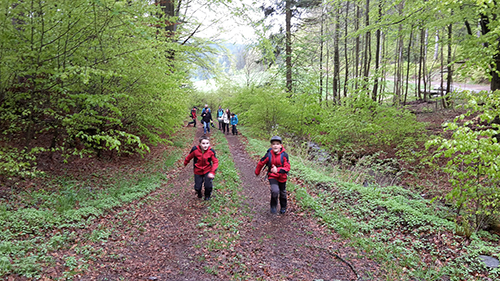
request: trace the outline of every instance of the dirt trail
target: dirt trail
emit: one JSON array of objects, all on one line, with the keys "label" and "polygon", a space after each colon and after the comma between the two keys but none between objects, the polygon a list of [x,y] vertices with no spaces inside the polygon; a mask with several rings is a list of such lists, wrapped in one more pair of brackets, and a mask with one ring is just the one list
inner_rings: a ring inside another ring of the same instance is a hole
[{"label": "dirt trail", "polygon": [[[241,225],[240,236],[234,250],[241,257],[240,261],[245,269],[247,280],[358,280],[353,270],[344,262],[328,252],[335,252],[350,262],[361,276],[360,280],[375,280],[367,275],[377,267],[371,262],[366,260],[352,249],[344,246],[337,235],[318,225],[315,219],[299,211],[290,196],[288,211],[285,215],[271,215],[269,211],[269,202],[270,196],[268,183],[254,175],[256,161],[248,156],[241,141],[244,137],[227,135],[230,150],[241,179],[246,200],[244,208],[250,212],[249,219]],[[188,165],[180,171],[177,177],[166,187],[155,192],[150,196],[151,200],[137,210],[133,210],[133,215],[124,223],[118,224],[123,218],[110,219],[105,223],[109,227],[114,227],[121,237],[112,236],[103,247],[106,253],[105,258],[95,261],[84,276],[76,276],[80,280],[228,280],[219,276],[232,276],[228,268],[220,267],[220,275],[209,274],[203,267],[211,261],[201,258],[200,246],[204,240],[197,225],[210,203],[197,199],[192,188],[192,166]],[[203,130],[198,127],[194,145]],[[215,261],[217,253],[207,257]],[[214,130],[213,134],[221,132]]]},{"label": "dirt trail", "polygon": [[356,259],[357,254],[350,248],[343,246],[338,235],[318,225],[317,221],[299,211],[293,199],[289,196],[287,213],[283,215],[274,215],[270,213],[270,192],[268,182],[259,177],[255,176],[254,172],[257,160],[252,158],[247,154],[241,141],[243,137],[229,135],[227,137],[235,165],[239,172],[243,187],[252,219],[242,231],[240,242],[247,254],[246,266],[253,269],[257,277],[272,280],[356,280],[356,276],[348,265],[329,252],[334,252],[347,259],[356,267],[357,273],[364,277],[363,273],[374,269],[373,265],[366,261]]}]

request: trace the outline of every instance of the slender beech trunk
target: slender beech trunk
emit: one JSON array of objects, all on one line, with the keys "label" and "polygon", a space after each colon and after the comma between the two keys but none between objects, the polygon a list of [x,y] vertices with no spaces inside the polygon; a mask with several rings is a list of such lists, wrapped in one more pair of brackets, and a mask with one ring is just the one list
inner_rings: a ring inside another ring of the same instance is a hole
[{"label": "slender beech trunk", "polygon": [[324,35],[324,17],[323,8],[322,8],[320,28],[320,45],[319,66],[319,103],[320,107],[322,105],[323,87],[323,55]]},{"label": "slender beech trunk", "polygon": [[424,42],[425,34],[425,29],[421,28],[420,31],[420,46],[419,59],[418,70],[417,89],[417,95],[418,99],[422,99],[421,90],[422,70],[423,72],[422,66],[423,68],[424,54],[424,46],[425,40]]},{"label": "slender beech trunk", "polygon": [[[372,100],[377,102],[379,74],[380,76],[379,69],[380,57],[381,31],[379,27],[376,32],[376,46],[375,63],[375,67],[374,84],[372,94]],[[383,1],[379,0],[378,7],[378,21],[380,21],[382,16],[382,10],[381,12],[382,6],[382,2]]]},{"label": "slender beech trunk", "polygon": [[[444,100],[444,44],[441,44],[440,51],[440,92],[439,90],[443,108],[446,108],[446,104]],[[436,103],[436,109],[437,107],[437,101]]]},{"label": "slender beech trunk", "polygon": [[407,52],[407,66],[406,81],[404,98],[403,105],[406,105],[407,99],[408,90],[409,82],[410,63],[410,55],[412,42],[413,36],[413,24],[411,27],[411,31],[408,45]]},{"label": "slender beech trunk", "polygon": [[293,0],[286,0],[286,45],[285,49],[286,57],[285,61],[286,67],[286,90],[289,94],[290,98],[292,94],[292,68],[291,57],[292,53],[291,42],[291,1]]},{"label": "slender beech trunk", "polygon": [[336,7],[334,11],[335,15],[334,34],[334,69],[332,91],[335,98],[334,100],[336,104],[340,103],[340,92],[339,88],[340,74],[340,59],[339,44],[340,30],[339,32],[340,8]]},{"label": "slender beech trunk", "polygon": [[343,88],[344,93],[344,97],[347,97],[347,88],[349,76],[349,72],[348,53],[348,28],[348,24],[349,8],[350,4],[348,0],[346,3],[345,23],[344,21],[345,26],[344,31],[344,43],[345,69],[344,90]]},{"label": "slender beech trunk", "polygon": [[[354,78],[356,82],[355,83],[355,87],[357,90],[358,84],[357,78],[359,77],[359,63],[360,37],[356,35],[355,42],[355,51],[354,55],[355,59],[355,65]],[[355,3],[356,7],[355,26],[355,31],[356,33],[359,29],[360,10],[359,3]]]},{"label": "slender beech trunk", "polygon": [[435,38],[434,56],[434,60],[438,60],[439,56],[439,36],[438,31],[436,31]]},{"label": "slender beech trunk", "polygon": [[326,96],[325,97],[325,106],[328,107],[329,91],[329,74],[330,76],[329,69],[329,45],[327,40],[326,49],[326,71],[325,92]]},{"label": "slender beech trunk", "polygon": [[452,24],[448,24],[448,44],[447,65],[447,79],[446,92],[446,96],[445,101],[446,107],[449,107],[451,102],[451,94],[452,88],[451,90],[453,79],[453,75],[452,54],[452,45],[451,47],[452,41]]},{"label": "slender beech trunk", "polygon": [[[364,62],[364,66],[363,77],[364,83],[363,88],[367,89],[368,85],[368,79],[370,70],[371,58],[371,33],[372,32],[368,31],[365,33],[365,37]],[[369,14],[370,0],[366,0],[365,13],[365,27],[368,27],[370,23],[369,18]]]},{"label": "slender beech trunk", "polygon": [[396,52],[396,56],[395,56],[397,61],[396,66],[396,71],[394,87],[395,87],[394,92],[394,104],[398,106],[399,106],[401,99],[401,95],[402,73],[402,60],[403,40],[403,36],[401,36],[402,32],[402,25],[399,25],[397,45]]}]

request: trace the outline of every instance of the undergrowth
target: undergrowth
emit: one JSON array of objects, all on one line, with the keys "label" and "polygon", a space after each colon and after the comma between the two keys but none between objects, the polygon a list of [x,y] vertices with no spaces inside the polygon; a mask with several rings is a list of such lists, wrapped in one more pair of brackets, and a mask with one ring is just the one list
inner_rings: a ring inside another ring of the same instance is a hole
[{"label": "undergrowth", "polygon": [[[455,234],[454,214],[451,209],[436,202],[432,202],[409,190],[398,186],[361,185],[354,182],[340,180],[338,171],[297,157],[291,148],[290,159],[292,167],[290,174],[295,180],[297,184],[290,182],[288,189],[303,210],[310,211],[324,224],[338,233],[361,253],[368,253],[368,257],[380,263],[383,270],[380,274],[388,280],[480,280],[487,277],[495,279],[500,277],[499,269],[487,268],[478,255],[487,255],[499,258],[498,237],[482,230],[468,239]],[[267,142],[249,138],[247,148],[250,155],[257,156],[256,152],[261,151],[267,146]],[[353,175],[347,178],[356,179],[358,175]]]},{"label": "undergrowth", "polygon": [[[173,166],[176,160],[182,156],[182,148],[178,146],[173,146],[159,159],[154,163],[145,164],[146,171],[127,169],[127,173],[104,171],[94,173],[93,178],[99,178],[106,179],[97,184],[90,179],[84,179],[65,177],[56,178],[47,176],[47,188],[39,188],[35,190],[27,190],[18,194],[13,194],[12,200],[0,200],[0,277],[13,277],[40,278],[44,268],[50,268],[57,262],[63,262],[66,269],[62,277],[69,278],[88,268],[88,261],[93,259],[100,254],[99,249],[94,249],[87,244],[94,242],[105,241],[113,230],[100,227],[87,231],[95,222],[97,218],[103,217],[113,208],[132,203],[144,197],[167,181],[164,175],[165,170]],[[71,248],[77,253],[82,254],[82,258],[77,259],[73,256],[69,255],[54,257],[52,253]],[[192,140],[192,133],[188,136],[180,136],[180,138]]]}]

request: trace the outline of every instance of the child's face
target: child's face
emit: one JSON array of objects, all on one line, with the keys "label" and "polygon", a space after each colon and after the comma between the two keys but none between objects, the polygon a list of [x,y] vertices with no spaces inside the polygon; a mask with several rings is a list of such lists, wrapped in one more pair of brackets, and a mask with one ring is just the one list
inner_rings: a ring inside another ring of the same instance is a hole
[{"label": "child's face", "polygon": [[203,140],[200,142],[200,146],[203,151],[209,150],[208,149],[210,146],[210,141],[208,140]]},{"label": "child's face", "polygon": [[274,153],[276,153],[280,152],[282,148],[282,144],[278,141],[274,141],[271,143],[271,147]]}]

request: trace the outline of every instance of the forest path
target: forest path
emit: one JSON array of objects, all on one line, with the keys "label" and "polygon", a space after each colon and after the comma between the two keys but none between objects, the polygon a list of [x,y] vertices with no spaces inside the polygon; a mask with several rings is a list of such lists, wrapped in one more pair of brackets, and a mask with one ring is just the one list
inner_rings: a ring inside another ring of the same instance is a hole
[{"label": "forest path", "polygon": [[[256,280],[374,280],[372,274],[378,268],[376,264],[364,258],[362,253],[357,253],[355,249],[344,246],[346,242],[326,228],[318,225],[318,220],[299,210],[290,195],[288,210],[285,215],[272,215],[269,211],[270,192],[268,183],[253,174],[257,162],[246,153],[243,136],[226,135],[232,157],[239,174],[244,200],[239,212],[243,219],[238,226],[239,235],[230,250],[218,249],[207,250],[210,236],[210,229],[201,223],[204,216],[209,213],[208,207],[213,203],[196,198],[193,188],[192,164],[179,169],[178,174],[172,177],[167,186],[152,193],[141,207],[129,210],[126,207],[116,212],[123,215],[109,216],[103,224],[113,229],[113,233],[106,243],[100,244],[105,254],[93,263],[85,274],[76,276],[78,280]],[[361,278],[358,278],[348,264],[329,253],[335,253],[351,263]],[[192,145],[196,145],[203,132],[199,126]],[[222,134],[218,130],[213,129],[212,134]]]}]

